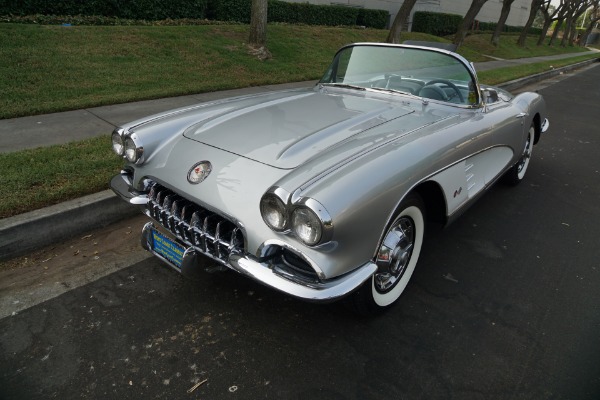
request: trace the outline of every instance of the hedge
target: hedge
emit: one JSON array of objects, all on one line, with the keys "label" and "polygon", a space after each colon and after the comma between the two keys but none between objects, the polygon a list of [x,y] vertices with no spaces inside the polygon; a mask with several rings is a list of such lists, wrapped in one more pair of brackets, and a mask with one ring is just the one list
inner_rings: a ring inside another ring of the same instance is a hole
[{"label": "hedge", "polygon": [[[415,12],[413,17],[412,32],[421,32],[431,34],[437,36],[448,36],[456,33],[463,19],[461,15],[427,12]],[[489,31],[494,31],[498,23],[492,22],[485,22],[475,21],[473,30],[478,32]],[[521,32],[524,28],[504,25],[503,32]],[[540,34],[542,29],[536,28],[530,28],[528,32],[531,34]]]},{"label": "hedge", "polygon": [[[250,19],[251,0],[59,0],[0,0],[0,15],[24,16],[38,15],[81,16],[96,16],[132,20],[199,19],[207,18],[215,20],[249,23]],[[269,0],[267,20],[271,22],[280,22],[296,24],[339,26],[348,26],[359,25],[373,28],[382,29],[386,27],[388,16],[388,11],[355,8],[340,6],[316,5],[305,3],[292,3],[276,0]]]},{"label": "hedge", "polygon": [[412,28],[412,32],[419,32],[431,34],[437,36],[445,36],[453,34],[457,32],[459,26],[463,19],[463,17],[459,15],[442,13],[426,12],[415,12],[413,17]]},{"label": "hedge", "polygon": [[[341,6],[317,5],[306,3],[292,3],[276,0],[269,0],[267,21],[272,22],[279,22],[295,24],[338,26],[346,26],[359,25],[372,28],[383,29],[387,25],[388,12],[384,10],[361,9]],[[250,12],[251,0],[213,0],[209,5],[209,18],[225,21],[232,21],[250,23]]]},{"label": "hedge", "polygon": [[152,20],[191,18],[196,19],[205,18],[205,12],[208,0],[77,0],[0,0],[0,15],[15,15],[19,16],[40,14],[45,15],[80,15],[87,16],[91,15],[113,17],[125,19]]}]

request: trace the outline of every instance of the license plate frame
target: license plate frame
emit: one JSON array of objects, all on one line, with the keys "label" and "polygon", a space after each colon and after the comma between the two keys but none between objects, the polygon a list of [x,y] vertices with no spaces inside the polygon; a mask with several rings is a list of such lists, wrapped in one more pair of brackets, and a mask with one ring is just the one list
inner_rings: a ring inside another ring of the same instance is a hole
[{"label": "license plate frame", "polygon": [[153,227],[151,230],[152,246],[152,252],[164,259],[178,269],[181,270],[183,260],[183,256],[187,248],[168,235],[164,234]]}]

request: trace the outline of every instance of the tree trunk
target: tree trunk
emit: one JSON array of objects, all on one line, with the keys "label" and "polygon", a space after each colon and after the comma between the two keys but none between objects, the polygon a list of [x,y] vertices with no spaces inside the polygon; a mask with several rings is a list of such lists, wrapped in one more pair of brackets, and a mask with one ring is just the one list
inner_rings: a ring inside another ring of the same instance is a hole
[{"label": "tree trunk", "polygon": [[561,47],[565,47],[569,38],[570,32],[571,34],[571,29],[573,21],[572,22],[572,17],[568,17],[570,18],[567,18],[565,29],[563,33],[563,36],[561,40],[560,45]]},{"label": "tree trunk", "polygon": [[267,7],[268,3],[267,0],[252,0],[251,11],[250,31],[249,40],[249,45],[256,48],[265,47],[267,40],[267,34],[266,30],[267,26]]},{"label": "tree trunk", "polygon": [[472,0],[471,5],[466,14],[456,34],[453,42],[458,48],[462,44],[467,33],[475,18],[487,0]]},{"label": "tree trunk", "polygon": [[544,24],[536,45],[538,46],[542,45],[546,37],[548,31],[552,22],[551,18],[547,20],[545,20]]},{"label": "tree trunk", "polygon": [[577,37],[577,32],[576,23],[574,23],[571,28],[571,32],[570,33],[568,42],[569,46],[574,46],[574,43]]},{"label": "tree trunk", "polygon": [[397,14],[391,27],[387,37],[386,42],[391,43],[400,43],[400,38],[402,30],[406,28],[404,25],[408,18],[417,0],[404,0],[404,1]]},{"label": "tree trunk", "polygon": [[533,24],[537,13],[541,6],[542,0],[532,0],[530,12],[529,17],[517,41],[517,45],[520,47],[525,47],[526,40],[529,30]]},{"label": "tree trunk", "polygon": [[499,43],[500,36],[505,24],[510,12],[512,4],[515,0],[503,0],[503,3],[500,17],[497,23],[496,28],[492,36],[491,43],[497,47]]},{"label": "tree trunk", "polygon": [[595,18],[592,18],[584,33],[582,35],[580,39],[579,46],[581,47],[585,47],[587,43],[587,40],[591,33],[595,25],[600,19],[600,15],[598,15],[597,7],[597,4],[592,14],[593,15],[597,15],[599,16]]},{"label": "tree trunk", "polygon": [[564,21],[564,19],[563,18],[559,18],[556,23],[554,31],[549,43],[549,46],[552,46],[554,43],[556,39],[560,29],[560,27]]}]

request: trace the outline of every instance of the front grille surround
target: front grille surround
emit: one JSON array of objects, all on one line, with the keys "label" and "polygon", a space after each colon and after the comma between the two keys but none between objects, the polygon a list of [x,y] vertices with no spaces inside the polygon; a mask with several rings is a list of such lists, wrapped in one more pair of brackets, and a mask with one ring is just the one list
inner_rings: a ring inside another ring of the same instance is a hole
[{"label": "front grille surround", "polygon": [[173,191],[153,181],[150,186],[146,208],[146,214],[158,222],[164,228],[184,243],[194,248],[203,254],[225,265],[229,265],[228,260],[232,252],[244,252],[245,239],[244,232],[234,223],[228,219],[195,203],[190,201]]}]

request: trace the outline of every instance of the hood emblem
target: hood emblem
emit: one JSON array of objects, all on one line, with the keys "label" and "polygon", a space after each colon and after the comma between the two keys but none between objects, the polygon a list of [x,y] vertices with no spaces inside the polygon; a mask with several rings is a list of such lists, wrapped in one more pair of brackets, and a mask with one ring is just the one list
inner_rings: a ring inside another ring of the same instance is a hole
[{"label": "hood emblem", "polygon": [[192,184],[199,184],[208,177],[212,170],[212,164],[208,161],[202,161],[195,164],[189,171],[187,177],[188,182]]}]

